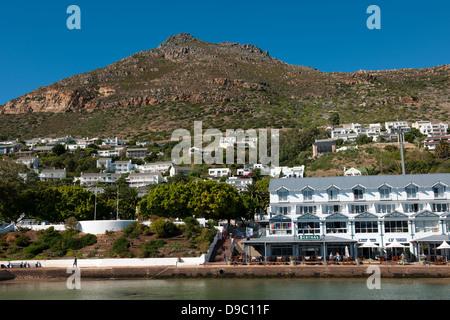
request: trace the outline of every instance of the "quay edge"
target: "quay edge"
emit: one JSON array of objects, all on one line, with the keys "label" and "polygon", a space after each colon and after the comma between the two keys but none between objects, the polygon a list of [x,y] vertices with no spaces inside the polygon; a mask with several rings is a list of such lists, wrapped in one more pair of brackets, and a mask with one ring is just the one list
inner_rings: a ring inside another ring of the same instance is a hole
[{"label": "quay edge", "polygon": [[[96,279],[156,279],[179,278],[366,278],[374,273],[367,267],[372,266],[379,267],[381,278],[450,278],[450,266],[420,266],[416,265],[396,266],[369,264],[368,265],[352,266],[242,266],[215,265],[177,267],[173,266],[131,267],[80,267],[81,278]],[[64,268],[17,268],[0,271],[0,280],[37,280],[66,279],[74,272]]]}]

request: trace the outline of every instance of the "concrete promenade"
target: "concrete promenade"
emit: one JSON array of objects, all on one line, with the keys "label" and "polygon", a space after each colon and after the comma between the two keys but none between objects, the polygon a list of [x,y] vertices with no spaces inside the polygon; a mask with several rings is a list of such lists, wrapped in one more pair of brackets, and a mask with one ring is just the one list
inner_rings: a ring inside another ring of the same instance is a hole
[{"label": "concrete promenade", "polygon": [[[232,266],[214,263],[196,266],[171,266],[99,267],[80,267],[81,278],[102,279],[120,278],[125,279],[129,278],[139,279],[192,278],[277,278],[285,277],[298,278],[322,277],[327,278],[366,278],[374,273],[367,268],[373,266],[379,267],[381,278],[450,278],[450,266],[444,265],[391,265],[370,264],[356,265],[299,265],[295,266],[285,265],[273,265],[269,266],[253,265],[246,265]],[[38,268],[13,268],[0,270],[0,280],[6,280],[10,279],[25,280],[67,279],[74,271],[68,272],[68,268],[52,267],[42,267]]]}]

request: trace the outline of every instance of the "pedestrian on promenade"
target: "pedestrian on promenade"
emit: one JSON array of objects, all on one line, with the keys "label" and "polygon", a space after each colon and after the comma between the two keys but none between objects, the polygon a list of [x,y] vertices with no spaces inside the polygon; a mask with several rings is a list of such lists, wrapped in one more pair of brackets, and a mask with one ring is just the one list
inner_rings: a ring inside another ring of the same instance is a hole
[{"label": "pedestrian on promenade", "polygon": [[73,267],[77,267],[77,257],[74,258]]}]

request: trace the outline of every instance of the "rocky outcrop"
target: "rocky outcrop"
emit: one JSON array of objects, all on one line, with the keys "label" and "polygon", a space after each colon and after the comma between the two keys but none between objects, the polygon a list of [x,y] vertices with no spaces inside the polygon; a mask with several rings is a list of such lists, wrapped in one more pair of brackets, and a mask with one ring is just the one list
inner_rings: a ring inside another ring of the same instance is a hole
[{"label": "rocky outcrop", "polygon": [[95,100],[96,94],[87,90],[81,91],[77,89],[72,90],[60,89],[62,90],[52,89],[48,89],[30,93],[8,102],[1,111],[4,114],[12,114],[32,112],[51,112],[56,113],[76,111],[82,109],[93,110],[98,106],[98,102]]}]

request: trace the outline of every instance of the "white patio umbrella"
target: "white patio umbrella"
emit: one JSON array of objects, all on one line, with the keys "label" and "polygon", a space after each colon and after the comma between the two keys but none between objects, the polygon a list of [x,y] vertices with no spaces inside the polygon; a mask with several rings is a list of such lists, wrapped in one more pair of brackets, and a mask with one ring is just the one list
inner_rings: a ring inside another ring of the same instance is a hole
[{"label": "white patio umbrella", "polygon": [[[385,247],[387,248],[407,248],[407,246],[405,246],[400,243],[395,239],[394,240],[394,241],[390,243],[390,244]],[[396,251],[395,249],[395,253],[396,255]]]},{"label": "white patio umbrella", "polygon": [[443,241],[443,243],[439,246],[435,249],[450,249],[450,245],[445,241]]},{"label": "white patio umbrella", "polygon": [[368,240],[368,241],[364,243],[361,247],[366,248],[375,248],[379,246],[377,245],[370,240]]},{"label": "white patio umbrella", "polygon": [[395,238],[394,241],[390,243],[390,244],[385,247],[389,248],[405,248],[407,247],[397,241]]},{"label": "white patio umbrella", "polygon": [[379,246],[377,245],[370,240],[367,241],[360,247],[365,248],[371,248],[370,252],[371,256],[370,255],[371,259],[373,255],[372,249],[374,248],[376,248]]},{"label": "white patio umbrella", "polygon": [[447,251],[445,250],[450,249],[450,245],[445,241],[443,241],[442,244],[435,248],[435,250],[444,250],[445,255],[447,258],[448,254],[447,256]]},{"label": "white patio umbrella", "polygon": [[349,250],[347,245],[345,248],[345,257],[348,258],[349,258],[350,254],[349,256]]}]

